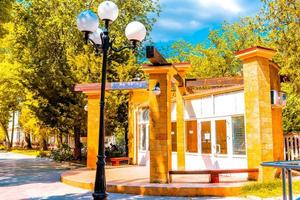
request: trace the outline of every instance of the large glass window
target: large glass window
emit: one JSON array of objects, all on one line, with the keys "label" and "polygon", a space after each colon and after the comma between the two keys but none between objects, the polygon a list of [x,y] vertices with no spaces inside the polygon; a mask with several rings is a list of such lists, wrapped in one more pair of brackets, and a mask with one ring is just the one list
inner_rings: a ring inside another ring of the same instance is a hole
[{"label": "large glass window", "polygon": [[198,145],[197,128],[197,121],[195,120],[193,121],[189,121],[185,122],[186,132],[186,151],[189,152],[193,152],[197,153],[198,151]]},{"label": "large glass window", "polygon": [[138,131],[139,145],[139,150],[148,150],[149,130],[149,109],[141,109],[140,111],[139,109],[138,120]]},{"label": "large glass window", "polygon": [[244,116],[241,116],[237,117],[232,117],[232,121],[233,139],[233,154],[236,155],[246,155],[245,135],[244,118]]}]

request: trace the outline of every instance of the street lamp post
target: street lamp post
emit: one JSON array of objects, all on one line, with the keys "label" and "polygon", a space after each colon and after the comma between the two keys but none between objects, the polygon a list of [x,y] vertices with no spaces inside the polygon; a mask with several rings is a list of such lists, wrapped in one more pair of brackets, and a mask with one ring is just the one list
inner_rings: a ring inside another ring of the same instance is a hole
[{"label": "street lamp post", "polygon": [[78,29],[84,33],[86,42],[90,41],[93,45],[97,55],[101,52],[103,57],[102,68],[101,88],[100,99],[100,109],[99,132],[99,140],[96,172],[94,192],[93,195],[94,200],[106,199],[107,195],[106,190],[105,167],[105,153],[104,149],[105,129],[104,122],[105,100],[106,71],[107,65],[107,58],[109,50],[112,50],[118,52],[124,49],[129,48],[133,50],[136,48],[138,42],[140,42],[144,39],[146,35],[146,31],[145,27],[142,23],[135,21],[128,24],[125,30],[125,34],[129,41],[131,41],[131,45],[127,46],[117,49],[113,47],[113,40],[110,39],[109,34],[109,27],[112,22],[117,19],[118,15],[118,8],[116,4],[110,1],[105,1],[99,4],[98,13],[99,17],[104,23],[104,27],[103,32],[99,27],[99,20],[97,16],[94,12],[90,10],[86,10],[82,12],[78,15],[77,20]]}]

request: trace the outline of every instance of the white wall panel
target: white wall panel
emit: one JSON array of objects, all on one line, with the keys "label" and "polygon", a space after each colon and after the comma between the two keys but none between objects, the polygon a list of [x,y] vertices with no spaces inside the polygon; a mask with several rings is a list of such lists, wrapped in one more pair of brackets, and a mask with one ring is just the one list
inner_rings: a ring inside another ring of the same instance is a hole
[{"label": "white wall panel", "polygon": [[236,100],[235,106],[236,104],[236,110],[235,110],[237,114],[244,114],[245,110],[244,94],[244,92],[242,91],[237,93],[236,92],[235,98],[236,96],[235,100]]},{"label": "white wall panel", "polygon": [[207,117],[212,116],[214,115],[213,111],[214,109],[213,98],[211,95],[210,97],[202,98],[201,101],[201,117]]}]

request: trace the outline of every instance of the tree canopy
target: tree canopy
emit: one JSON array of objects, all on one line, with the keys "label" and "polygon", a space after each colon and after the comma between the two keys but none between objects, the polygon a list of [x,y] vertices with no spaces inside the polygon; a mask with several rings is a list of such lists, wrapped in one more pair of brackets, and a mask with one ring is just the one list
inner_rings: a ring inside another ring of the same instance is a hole
[{"label": "tree canopy", "polygon": [[2,26],[10,20],[11,14],[12,5],[14,1],[15,0],[1,0],[0,3],[0,38],[4,36],[5,33],[7,33],[7,30]]},{"label": "tree canopy", "polygon": [[[94,55],[93,48],[85,45],[82,33],[77,29],[76,20],[77,15],[82,11],[87,8],[87,5],[83,2],[72,0],[28,0],[20,2],[16,2],[13,7],[12,17],[11,19],[14,24],[18,24],[10,34],[14,36],[14,41],[12,50],[12,54],[20,67],[21,83],[31,94],[36,103],[29,104],[29,108],[37,118],[43,126],[46,126],[61,133],[72,134],[76,132],[76,129],[85,129],[86,115],[84,108],[86,101],[84,95],[72,91],[76,83],[89,82],[99,82],[101,75],[101,66],[102,58]],[[116,1],[120,11],[118,19],[111,24],[111,35],[114,40],[115,47],[119,47],[126,42],[124,30],[127,24],[133,20],[138,20],[145,24],[149,32],[155,20],[155,15],[149,15],[149,13],[159,13],[159,8],[155,1],[148,0],[143,2],[136,0],[132,1]],[[135,64],[133,64],[136,60],[129,50],[121,53],[111,53],[109,58],[108,81],[122,81],[131,80],[139,71],[139,67]],[[108,104],[114,104],[111,106],[117,108],[128,101],[116,101],[108,100]],[[114,127],[108,125],[108,129],[112,132],[121,124],[115,123]],[[98,5],[94,4],[88,6],[91,9],[96,11]],[[111,95],[107,98],[117,98]],[[109,116],[115,116],[111,112]]]}]

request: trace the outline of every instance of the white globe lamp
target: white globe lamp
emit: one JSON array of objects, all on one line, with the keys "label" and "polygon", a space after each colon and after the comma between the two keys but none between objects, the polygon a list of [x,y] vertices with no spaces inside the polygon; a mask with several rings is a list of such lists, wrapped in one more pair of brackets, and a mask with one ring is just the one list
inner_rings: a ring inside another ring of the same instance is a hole
[{"label": "white globe lamp", "polygon": [[139,41],[139,42],[143,41],[146,35],[146,30],[145,26],[141,23],[137,21],[132,21],[134,22],[129,23],[126,28],[125,30],[125,34],[128,40],[133,41]]},{"label": "white globe lamp", "polygon": [[105,1],[101,3],[100,4],[98,8],[98,14],[100,19],[102,20],[106,20],[113,21],[117,19],[118,15],[118,8],[116,4],[110,1]]},{"label": "white globe lamp", "polygon": [[97,16],[93,11],[89,10],[85,10],[78,15],[77,19],[77,23],[78,29],[82,32],[95,32],[97,29],[99,25],[99,20]]}]

